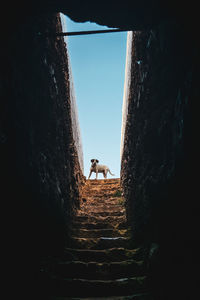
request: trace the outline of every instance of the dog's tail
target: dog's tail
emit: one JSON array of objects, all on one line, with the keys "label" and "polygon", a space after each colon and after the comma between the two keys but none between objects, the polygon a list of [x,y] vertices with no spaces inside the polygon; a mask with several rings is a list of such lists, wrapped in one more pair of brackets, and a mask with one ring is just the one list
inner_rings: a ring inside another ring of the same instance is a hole
[{"label": "dog's tail", "polygon": [[112,174],[109,168],[108,171],[112,176],[115,176],[115,174]]}]

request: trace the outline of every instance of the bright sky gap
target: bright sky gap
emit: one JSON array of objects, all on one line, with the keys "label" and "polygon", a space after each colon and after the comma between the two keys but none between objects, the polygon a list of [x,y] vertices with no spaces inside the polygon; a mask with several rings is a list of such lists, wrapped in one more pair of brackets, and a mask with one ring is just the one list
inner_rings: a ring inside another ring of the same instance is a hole
[{"label": "bright sky gap", "polygon": [[[67,37],[67,44],[70,57],[76,100],[78,108],[78,113],[82,139],[84,159],[84,174],[88,177],[90,166],[90,159],[97,158],[100,164],[108,165],[111,171],[116,177],[120,177],[120,153],[121,131],[122,109],[124,82],[126,51],[126,46],[127,32],[113,32],[115,33],[103,34],[85,35],[71,36]],[[86,22],[84,23],[77,23],[66,17],[67,32],[83,31],[102,30],[111,29],[105,26],[100,26],[95,23]],[[96,175],[91,175],[92,180]],[[103,178],[101,173],[99,179]]]}]

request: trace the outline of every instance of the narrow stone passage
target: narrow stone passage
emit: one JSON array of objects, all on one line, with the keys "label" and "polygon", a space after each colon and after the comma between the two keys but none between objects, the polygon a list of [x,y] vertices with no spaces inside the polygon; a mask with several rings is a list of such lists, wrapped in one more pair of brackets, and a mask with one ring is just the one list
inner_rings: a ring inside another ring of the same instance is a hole
[{"label": "narrow stone passage", "polygon": [[71,225],[69,247],[65,249],[63,257],[52,264],[48,274],[48,285],[52,290],[52,294],[55,295],[55,299],[81,299],[85,298],[90,299],[101,297],[100,299],[137,299],[143,300],[150,299],[147,290],[146,273],[142,250],[132,246],[130,232],[126,222],[126,215],[124,205],[124,200],[121,194],[120,179],[108,179],[106,180],[88,180],[83,188],[82,201],[80,207]]}]

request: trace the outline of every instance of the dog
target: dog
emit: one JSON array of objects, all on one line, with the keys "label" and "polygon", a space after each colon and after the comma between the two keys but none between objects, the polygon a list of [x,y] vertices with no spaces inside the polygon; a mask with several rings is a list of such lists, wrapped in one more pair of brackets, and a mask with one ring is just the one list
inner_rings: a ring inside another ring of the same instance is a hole
[{"label": "dog", "polygon": [[99,160],[95,159],[91,159],[91,163],[92,163],[90,170],[90,173],[88,179],[89,179],[92,173],[92,172],[96,173],[96,180],[98,177],[98,173],[103,173],[103,175],[106,180],[107,177],[107,173],[109,172],[112,176],[116,176],[115,175],[111,173],[110,169],[107,166],[103,165],[99,165],[98,162],[99,164]]}]

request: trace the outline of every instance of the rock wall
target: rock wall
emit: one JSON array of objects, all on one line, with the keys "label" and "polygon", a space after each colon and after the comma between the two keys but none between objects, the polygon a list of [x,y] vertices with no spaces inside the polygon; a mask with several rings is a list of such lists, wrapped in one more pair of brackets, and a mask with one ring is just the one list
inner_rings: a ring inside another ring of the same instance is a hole
[{"label": "rock wall", "polygon": [[198,238],[196,221],[194,221],[195,210],[198,205],[195,196],[195,177],[191,178],[192,171],[195,161],[193,142],[193,135],[196,130],[192,123],[192,106],[195,102],[199,89],[197,82],[199,62],[197,50],[189,32],[179,25],[173,22],[164,22],[154,30],[146,31],[137,31],[132,33],[132,44],[130,80],[129,91],[125,91],[124,100],[127,104],[126,124],[122,156],[121,179],[126,199],[128,217],[136,244],[149,244],[151,256],[154,251],[159,256],[153,258],[154,262],[152,268],[154,274],[156,273],[154,284],[158,299],[179,299],[182,294],[181,285],[186,283],[190,289],[184,291],[188,298],[193,284],[190,280],[185,280],[183,275],[193,269],[193,263],[189,262],[183,253],[181,247],[185,245],[189,256],[195,253],[194,247],[197,243]]},{"label": "rock wall", "polygon": [[127,122],[128,110],[128,106],[130,95],[131,74],[132,51],[133,43],[133,32],[131,31],[130,30],[127,34],[126,56],[125,72],[124,89],[123,99],[122,112],[122,116],[121,135],[120,156],[122,160],[122,157],[124,149],[124,145],[126,126]]},{"label": "rock wall", "polygon": [[[79,162],[82,172],[83,174],[84,172],[83,153],[82,147],[82,143],[80,126],[78,116],[78,110],[76,100],[75,92],[74,88],[73,75],[70,63],[70,58],[67,50],[66,48],[67,54],[68,67],[69,79],[69,88],[70,92],[71,110],[71,116],[73,131],[73,137],[76,149],[77,149]],[[60,14],[61,19],[62,29],[63,32],[67,32],[66,16],[62,14]],[[64,40],[67,46],[67,38],[65,35]]]},{"label": "rock wall", "polygon": [[15,32],[8,36],[1,50],[2,65],[0,70],[1,82],[1,128],[0,132],[1,144],[1,198],[6,207],[4,211],[7,226],[5,243],[11,251],[10,258],[16,271],[20,269],[22,276],[28,275],[34,276],[34,271],[41,255],[51,255],[62,250],[66,239],[67,227],[71,217],[79,204],[80,188],[84,180],[78,154],[82,150],[77,148],[77,144],[74,137],[78,127],[76,123],[77,119],[74,110],[72,84],[70,83],[69,64],[65,42],[62,37],[54,37],[48,35],[62,30],[59,13],[40,16],[30,17],[23,25],[17,27]]}]

